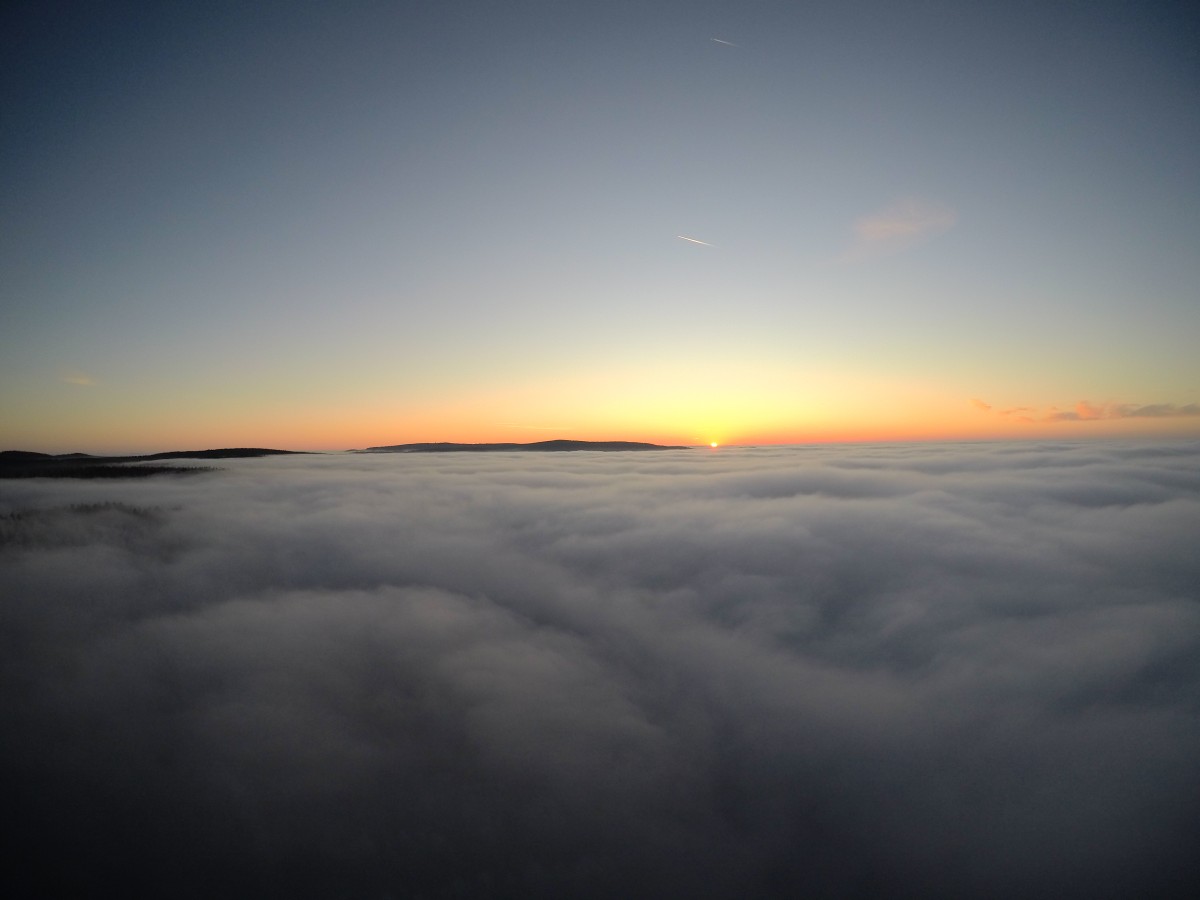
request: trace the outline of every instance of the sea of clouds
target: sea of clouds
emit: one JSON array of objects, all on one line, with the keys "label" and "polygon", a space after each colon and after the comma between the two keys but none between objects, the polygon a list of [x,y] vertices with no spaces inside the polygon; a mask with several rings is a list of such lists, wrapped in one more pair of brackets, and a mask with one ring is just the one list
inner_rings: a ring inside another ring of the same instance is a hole
[{"label": "sea of clouds", "polygon": [[219,472],[123,481],[0,481],[0,760],[11,840],[7,896],[96,895],[103,887],[162,897],[693,897],[1186,897],[1200,871],[1200,443],[964,444],[698,450],[643,453],[326,455],[219,461]]}]

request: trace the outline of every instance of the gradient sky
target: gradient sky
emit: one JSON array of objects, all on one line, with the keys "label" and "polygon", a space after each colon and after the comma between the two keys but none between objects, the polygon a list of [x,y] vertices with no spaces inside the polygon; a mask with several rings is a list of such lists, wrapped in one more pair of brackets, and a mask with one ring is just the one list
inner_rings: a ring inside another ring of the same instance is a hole
[{"label": "gradient sky", "polygon": [[121,451],[240,445],[332,449],[424,440],[634,439],[692,443],[1200,433],[1200,15],[1187,3],[580,2],[7,4],[0,26],[0,305],[0,448]]}]

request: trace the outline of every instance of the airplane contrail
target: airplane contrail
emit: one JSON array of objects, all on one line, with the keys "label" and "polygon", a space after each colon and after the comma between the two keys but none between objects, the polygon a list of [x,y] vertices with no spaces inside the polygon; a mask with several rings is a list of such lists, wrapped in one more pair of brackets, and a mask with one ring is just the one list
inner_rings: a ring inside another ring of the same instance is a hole
[{"label": "airplane contrail", "polygon": [[715,38],[710,38],[711,41],[719,43],[725,45],[733,47],[741,47],[737,44],[729,41],[713,37]]},{"label": "airplane contrail", "polygon": [[677,235],[678,238],[692,243],[699,244],[705,246],[711,247],[715,247],[715,245],[707,242],[686,236],[682,235]]}]

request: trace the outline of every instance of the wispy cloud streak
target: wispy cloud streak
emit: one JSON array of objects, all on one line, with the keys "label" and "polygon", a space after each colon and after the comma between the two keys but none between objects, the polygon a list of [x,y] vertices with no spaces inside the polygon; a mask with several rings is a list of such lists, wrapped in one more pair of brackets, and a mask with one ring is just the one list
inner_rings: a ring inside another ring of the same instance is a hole
[{"label": "wispy cloud streak", "polygon": [[1124,403],[1108,403],[1096,405],[1086,401],[1079,401],[1073,410],[1051,412],[1047,417],[1050,421],[1082,421],[1139,418],[1171,418],[1200,416],[1200,404],[1177,405],[1166,403],[1141,405]]},{"label": "wispy cloud streak", "polygon": [[[1091,421],[1125,419],[1200,417],[1200,403],[1181,404],[1164,403],[1142,404],[1109,402],[1097,404],[1081,399],[1072,409],[1065,410],[1057,407],[1042,411],[1026,406],[996,410],[997,415],[1028,422],[1040,421],[1049,422],[1087,422]],[[981,412],[992,412],[993,406],[977,398],[971,401],[973,406]]]},{"label": "wispy cloud streak", "polygon": [[904,250],[951,228],[957,222],[957,213],[949,206],[919,197],[909,197],[898,200],[889,206],[859,219],[854,226],[855,240],[842,256],[842,261],[853,261]]}]

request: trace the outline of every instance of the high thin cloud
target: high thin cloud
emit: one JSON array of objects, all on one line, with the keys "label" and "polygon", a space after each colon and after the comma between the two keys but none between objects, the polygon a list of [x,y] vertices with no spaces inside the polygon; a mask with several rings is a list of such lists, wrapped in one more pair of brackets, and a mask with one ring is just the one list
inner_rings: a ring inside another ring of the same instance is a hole
[{"label": "high thin cloud", "polygon": [[1085,421],[1102,419],[1187,417],[1200,416],[1200,404],[1175,405],[1171,404],[1153,404],[1145,405],[1109,403],[1098,405],[1085,401],[1079,401],[1073,410],[1052,412],[1047,418],[1053,421]]},{"label": "high thin cloud", "polygon": [[90,387],[96,384],[95,380],[91,376],[77,372],[71,372],[61,375],[60,380],[61,382],[78,386]]},{"label": "high thin cloud", "polygon": [[957,213],[946,205],[917,197],[909,197],[898,200],[890,206],[860,218],[854,225],[855,241],[842,257],[845,262],[904,250],[952,227],[957,219]]},{"label": "high thin cloud", "polygon": [[336,455],[222,461],[222,470],[182,480],[0,482],[0,711],[6,724],[0,764],[13,843],[5,893],[86,895],[117,884],[124,893],[170,896],[533,897],[1104,897],[1185,895],[1197,882],[1200,697],[1200,444],[1012,444],[597,454]]},{"label": "high thin cloud", "polygon": [[[1027,422],[1041,421],[1054,422],[1076,422],[1136,418],[1175,418],[1200,416],[1200,404],[1193,403],[1181,405],[1167,403],[1149,404],[1113,403],[1095,404],[1082,399],[1071,410],[1063,410],[1056,407],[1041,413],[1030,407],[1016,407],[996,411],[999,415]],[[978,398],[971,400],[973,406],[982,412],[990,412],[994,407]]]}]

